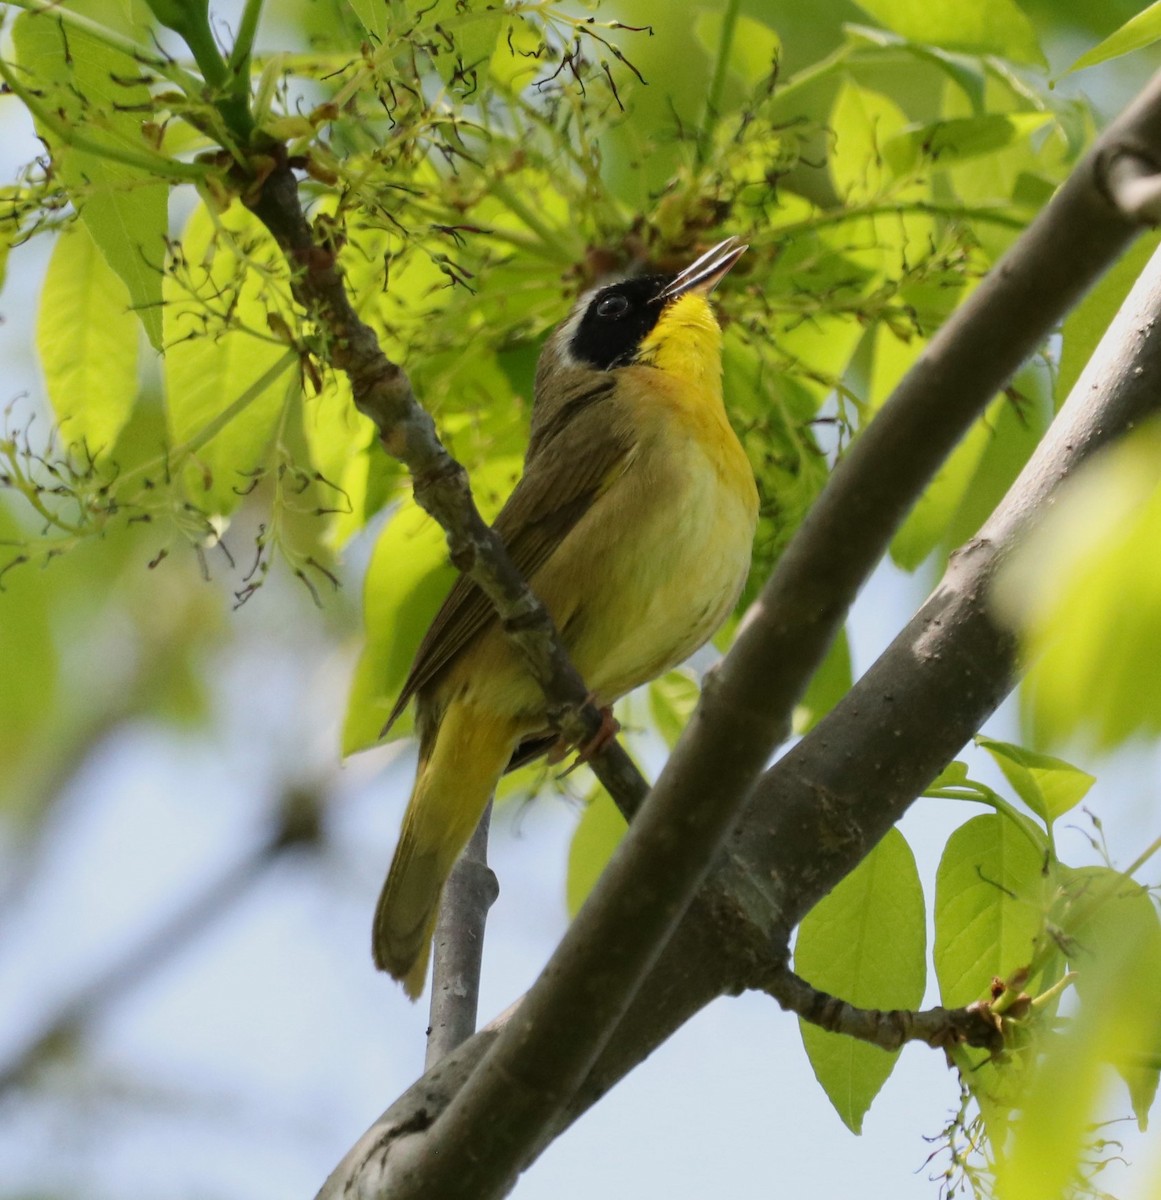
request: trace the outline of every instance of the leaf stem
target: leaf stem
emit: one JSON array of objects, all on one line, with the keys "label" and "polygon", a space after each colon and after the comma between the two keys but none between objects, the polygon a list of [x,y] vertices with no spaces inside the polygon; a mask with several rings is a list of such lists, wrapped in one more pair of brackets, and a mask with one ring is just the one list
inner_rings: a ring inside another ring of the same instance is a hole
[{"label": "leaf stem", "polygon": [[723,15],[723,21],[712,75],[706,98],[704,111],[697,141],[697,166],[703,166],[708,159],[712,134],[720,111],[726,76],[740,8],[740,0],[728,0]]},{"label": "leaf stem", "polygon": [[945,787],[928,790],[923,793],[924,797],[979,803],[992,807],[997,813],[1010,819],[1030,841],[1039,857],[1047,850],[1054,854],[1051,838],[1045,836],[1037,825],[987,785],[973,780],[966,780],[961,787]]}]

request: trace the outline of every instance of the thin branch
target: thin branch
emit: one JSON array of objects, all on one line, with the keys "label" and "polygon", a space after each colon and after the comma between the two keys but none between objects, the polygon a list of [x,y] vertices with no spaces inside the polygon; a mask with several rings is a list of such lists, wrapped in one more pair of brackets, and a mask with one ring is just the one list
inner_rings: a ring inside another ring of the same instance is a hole
[{"label": "thin branch", "polygon": [[492,806],[490,802],[465,850],[453,868],[444,889],[434,937],[434,964],[425,1067],[429,1070],[475,1032],[485,927],[488,913],[498,894],[498,882],[487,862],[487,848]]},{"label": "thin branch", "polygon": [[[763,982],[773,937],[783,941],[800,914],[852,869],[998,704],[1012,684],[1015,642],[987,613],[986,590],[998,559],[1064,478],[1097,448],[1157,405],[1161,365],[1156,332],[1147,321],[1121,344],[1120,377],[1101,376],[1080,400],[1080,386],[987,529],[955,558],[940,588],[880,661],[816,729],[764,776],[751,808],[715,877],[658,959],[656,909],[680,918],[690,876],[671,873],[692,836],[712,855],[784,724],[788,710],[849,602],[855,581],[877,560],[907,502],[926,482],[938,452],[944,453],[1025,354],[1033,349],[1129,238],[1131,225],[1105,198],[1097,153],[1092,154],[965,308],[953,317],[846,459],[776,572],[639,817],[542,977],[499,1033],[473,1038],[386,1114],[359,1144],[376,1147],[373,1160],[353,1150],[322,1191],[326,1198],[356,1187],[364,1196],[498,1196],[554,1135],[714,995]],[[1161,148],[1161,76],[1098,143],[1098,153],[1123,141]],[[630,1008],[621,1007],[642,963],[655,968]],[[392,1161],[391,1138],[406,1129],[408,1150]],[[701,811],[712,804],[719,828],[710,831]],[[634,920],[649,924],[643,940]]]},{"label": "thin branch", "polygon": [[[386,357],[373,330],[359,319],[347,294],[333,245],[316,238],[304,215],[295,178],[281,144],[269,145],[269,172],[246,202],[272,234],[291,265],[293,295],[325,333],[330,362],[349,376],[355,405],[374,422],[386,451],[409,468],[416,500],[446,531],[452,563],[475,582],[494,605],[503,627],[546,696],[548,720],[571,744],[589,743],[601,726],[602,716],[588,700],[588,690],[568,658],[547,613],[513,565],[500,539],[484,522],[475,505],[464,468],[449,455],[439,441],[432,418],[417,401],[404,370]],[[623,810],[632,814],[648,792],[648,786],[622,747],[612,739],[588,764]]]},{"label": "thin branch", "polygon": [[980,1001],[963,1008],[949,1010],[939,1006],[926,1010],[880,1010],[859,1008],[813,987],[783,964],[768,975],[764,989],[785,1010],[825,1030],[846,1035],[890,1051],[897,1050],[909,1041],[920,1041],[932,1047],[947,1049],[964,1044],[998,1053],[1004,1048],[1002,1021],[990,1011],[987,1003]]}]

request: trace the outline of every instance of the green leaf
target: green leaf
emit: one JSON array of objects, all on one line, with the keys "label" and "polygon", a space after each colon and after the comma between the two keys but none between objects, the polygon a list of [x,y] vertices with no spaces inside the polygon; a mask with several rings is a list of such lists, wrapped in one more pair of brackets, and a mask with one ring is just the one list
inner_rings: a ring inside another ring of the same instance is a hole
[{"label": "green leaf", "polygon": [[1038,66],[1047,65],[1031,22],[1012,0],[981,0],[967,5],[956,0],[857,0],[858,6],[890,30],[912,41],[975,54],[994,54],[1017,62]]},{"label": "green leaf", "polygon": [[1153,421],[1101,455],[1071,479],[1049,513],[1002,570],[994,590],[998,614],[1021,633],[1023,644],[1033,664],[1020,690],[1024,711],[1036,740],[1058,740],[1083,734],[1100,747],[1110,747],[1137,733],[1161,731],[1161,568],[1155,550],[1161,535],[1161,492],[1156,468],[1161,449],[1161,423]]},{"label": "green leaf", "polygon": [[566,891],[569,916],[575,916],[627,829],[627,823],[611,799],[603,789],[597,789],[587,805],[575,832],[569,849]]},{"label": "green leaf", "polygon": [[[742,85],[749,89],[770,76],[781,56],[781,40],[773,29],[759,21],[740,13],[736,17],[727,67]],[[719,9],[701,9],[694,18],[693,31],[696,39],[709,56],[711,63],[716,59],[724,27],[724,12]]]},{"label": "green leaf", "polygon": [[41,295],[37,326],[37,345],[49,399],[67,444],[83,444],[94,458],[108,453],[131,411],[137,394],[139,322],[129,309],[129,294],[122,280],[111,270],[84,226],[77,224],[57,238]]},{"label": "green leaf", "polygon": [[1065,871],[1061,885],[1070,902],[1061,922],[1068,938],[1070,966],[1077,972],[1076,987],[1082,1005],[1094,1009],[1104,1007],[1117,1033],[1117,1045],[1108,1048],[1109,1057],[1125,1081],[1140,1129],[1145,1130],[1161,1077],[1161,1013],[1156,1004],[1161,992],[1161,920],[1149,891],[1108,866]]},{"label": "green leaf", "polygon": [[940,788],[966,786],[968,782],[968,768],[966,763],[959,760],[952,760],[928,786],[929,791]]},{"label": "green leaf", "polygon": [[999,815],[989,814],[973,818],[951,835],[942,855],[936,880],[934,963],[944,1006],[961,1007],[986,995],[994,978],[1007,979],[1017,968],[1029,965],[1043,921],[1045,884],[1042,857],[1015,823]]},{"label": "green leaf", "polygon": [[849,24],[845,26],[846,37],[853,43],[867,43],[878,48],[890,48],[922,62],[931,64],[952,81],[968,101],[975,115],[983,114],[986,105],[987,71],[985,64],[978,59],[965,55],[949,53],[931,45],[920,44],[878,28]]},{"label": "green leaf", "polygon": [[473,75],[486,73],[496,51],[505,13],[502,6],[489,4],[479,0],[474,4],[465,0],[435,0],[419,10],[411,10],[421,17],[423,30],[431,35],[421,40],[412,35],[415,43],[424,45],[445,85],[471,93],[475,91]]},{"label": "green leaf", "polygon": [[678,668],[667,673],[649,684],[648,689],[650,713],[659,731],[670,747],[675,745],[696,705],[700,692],[699,684],[693,674],[687,669]]},{"label": "green leaf", "polygon": [[261,466],[286,403],[300,400],[300,384],[280,382],[257,393],[213,433],[213,427],[259,378],[287,355],[288,347],[269,332],[268,318],[275,314],[292,330],[295,322],[281,254],[260,223],[239,204],[215,219],[203,205],[192,213],[182,239],[180,260],[165,279],[166,391],[171,438],[177,447],[194,443],[193,464],[187,475],[192,501],[210,513],[229,513],[235,508],[254,471]]},{"label": "green leaf", "polygon": [[[901,834],[893,828],[871,854],[805,917],[799,928],[795,949],[795,971],[815,986],[860,1007],[913,1009],[922,1001],[925,978],[925,921],[923,895],[912,851]],[[842,1120],[854,1132],[859,1134],[866,1111],[891,1072],[898,1054],[800,1022],[804,1045],[816,1075]]]},{"label": "green leaf", "polygon": [[[405,680],[422,637],[456,576],[447,556],[446,540],[439,526],[408,497],[386,524],[376,543],[363,584],[365,642],[352,680],[342,734],[342,751],[345,756],[376,744]],[[411,730],[406,713],[392,729],[392,736],[402,736]]]},{"label": "green leaf", "polygon": [[813,676],[801,701],[795,707],[792,720],[793,732],[802,737],[819,722],[850,689],[852,682],[852,671],[848,637],[844,626],[833,641],[823,661]]},{"label": "green leaf", "polygon": [[1053,120],[1052,113],[1033,113],[987,114],[965,118],[944,120],[909,128],[887,139],[882,146],[883,157],[893,173],[899,177],[921,170],[939,169],[988,155],[1030,136]]},{"label": "green leaf", "polygon": [[[1040,376],[1029,368],[1022,372],[1015,384],[1030,393],[1018,404],[1006,395],[997,398],[963,438],[920,497],[891,542],[892,559],[905,570],[914,570],[940,545],[948,550],[973,536],[1015,478],[1039,440],[1049,418],[1047,396],[1038,404],[1035,392],[1044,393]],[[880,333],[880,343],[889,336],[885,330]]]},{"label": "green leaf", "polygon": [[[1019,968],[1030,965],[1043,926],[1048,897],[1044,855],[1010,817],[994,814],[974,818],[952,834],[942,856],[936,879],[934,963],[944,1006],[959,1007],[987,996],[994,979],[1009,980]],[[959,1046],[952,1055],[978,1102],[992,1145],[1003,1145],[1013,1109],[1021,1103],[1033,1059],[1031,1031],[1014,1030],[1008,1053],[999,1061],[982,1051]],[[1032,993],[1057,977],[1058,958],[1052,956],[1025,989]]]},{"label": "green leaf", "polygon": [[[376,542],[364,582],[364,643],[349,693],[342,737],[343,754],[350,754],[380,742],[384,725],[403,686],[421,639],[455,579],[455,571],[448,560],[446,540],[441,528],[408,497],[387,523]],[[521,458],[504,454],[472,474],[472,490],[482,512],[490,519],[511,489],[520,470]],[[411,724],[405,714],[390,731],[394,738],[410,732]]]},{"label": "green leaf", "polygon": [[382,0],[345,0],[365,29],[370,34],[380,43],[386,40],[390,30],[391,20],[391,8]]},{"label": "green leaf", "polygon": [[830,124],[834,134],[834,152],[829,163],[836,193],[849,205],[860,204],[882,193],[887,174],[880,147],[906,128],[907,120],[902,109],[886,96],[847,80],[839,88],[830,117]]},{"label": "green leaf", "polygon": [[1082,55],[1063,73],[1067,75],[1129,53],[1161,40],[1161,0],[1157,1],[1132,17],[1097,45]]},{"label": "green leaf", "polygon": [[1106,1135],[1106,1126],[1095,1124],[1107,1110],[1108,1064],[1112,1064],[1126,1079],[1139,1124],[1143,1130],[1157,1087],[1157,1063],[1161,1055],[1161,927],[1154,904],[1144,889],[1107,867],[1062,871],[1065,900],[1059,915],[1080,1002],[1061,1033],[1048,1040],[1022,1095],[1007,1153],[999,1160],[999,1194],[1027,1200],[1054,1200],[1071,1193],[1079,1164],[1094,1148],[1101,1158],[1100,1139]]},{"label": "green leaf", "polygon": [[1059,758],[978,734],[974,741],[990,754],[1020,798],[1049,825],[1082,801],[1096,778]]},{"label": "green leaf", "polygon": [[1079,304],[1070,311],[1063,324],[1060,360],[1057,373],[1056,396],[1057,408],[1064,402],[1135,281],[1161,242],[1161,231],[1147,231],[1135,240],[1100,278]]},{"label": "green leaf", "polygon": [[[29,749],[29,741],[43,724],[57,696],[58,674],[57,652],[50,620],[50,575],[29,564],[5,571],[0,592],[0,694],[0,760],[12,768]],[[0,502],[0,544],[18,544],[28,534],[13,518],[7,505]],[[11,797],[18,806],[26,799],[18,795]],[[9,550],[4,561],[9,562],[13,556]]]},{"label": "green leaf", "polygon": [[[38,129],[53,150],[54,164],[96,245],[128,289],[131,302],[155,350],[162,349],[162,273],[165,256],[168,186],[149,174],[86,149],[68,145],[51,130]],[[29,73],[30,84],[51,94],[55,117],[96,145],[142,152],[150,149],[143,137],[141,112],[150,109],[150,92],[142,83],[131,82],[140,78],[140,64],[86,32],[70,26],[66,40],[61,22],[44,14],[23,13],[14,24],[13,37],[19,63]]]}]

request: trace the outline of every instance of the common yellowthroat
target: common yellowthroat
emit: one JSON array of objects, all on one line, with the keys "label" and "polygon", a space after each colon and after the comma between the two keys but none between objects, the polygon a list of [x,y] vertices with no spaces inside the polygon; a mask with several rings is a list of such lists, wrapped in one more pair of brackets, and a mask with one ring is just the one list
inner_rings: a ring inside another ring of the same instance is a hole
[{"label": "common yellowthroat", "polygon": [[[596,703],[603,707],[683,661],[717,630],[735,606],[748,571],[759,501],[750,464],[726,417],[722,394],[721,331],[708,302],[709,294],[747,248],[730,237],[676,275],[634,276],[587,292],[549,338],[538,362],[530,439],[522,476],[494,524],[509,553],[549,612]],[[464,576],[457,581],[422,642],[389,723],[416,697],[419,764],[402,831],[374,916],[373,951],[376,965],[401,981],[413,1000],[422,993],[443,885],[507,767],[551,743],[543,695],[504,635],[486,597]]]}]

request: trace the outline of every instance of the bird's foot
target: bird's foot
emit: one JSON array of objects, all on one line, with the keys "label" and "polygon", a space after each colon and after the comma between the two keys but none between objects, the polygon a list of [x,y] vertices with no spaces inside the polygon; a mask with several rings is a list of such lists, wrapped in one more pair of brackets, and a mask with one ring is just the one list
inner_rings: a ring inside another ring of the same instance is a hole
[{"label": "bird's foot", "polygon": [[[561,774],[560,778],[566,777],[580,766],[590,761],[598,754],[614,739],[621,728],[620,724],[614,716],[611,706],[602,706],[599,710],[601,717],[601,723],[593,736],[577,748],[576,758],[570,766]],[[562,761],[572,748],[561,738],[549,752],[547,759],[549,764],[554,765]],[[591,692],[587,698],[587,703],[595,703],[595,697]]]}]

